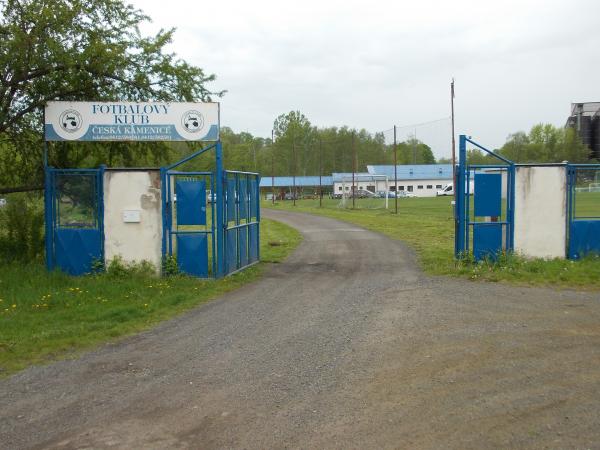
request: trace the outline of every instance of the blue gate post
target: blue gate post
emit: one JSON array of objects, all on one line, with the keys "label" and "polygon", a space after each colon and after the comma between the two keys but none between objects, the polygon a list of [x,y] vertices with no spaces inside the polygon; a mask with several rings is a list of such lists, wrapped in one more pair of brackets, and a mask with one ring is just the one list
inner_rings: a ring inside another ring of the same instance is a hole
[{"label": "blue gate post", "polygon": [[465,201],[469,201],[465,197],[465,181],[467,159],[466,156],[466,135],[459,135],[459,161],[456,179],[456,186],[454,186],[455,196],[455,257],[459,257],[464,254],[466,248],[465,245],[465,241],[467,234],[467,223],[468,219],[465,215]]},{"label": "blue gate post", "polygon": [[168,181],[167,172],[167,168],[161,166],[160,170],[162,205],[161,211],[162,213],[162,250],[163,266],[167,255],[167,235],[170,231],[168,224],[167,218],[168,192],[167,187]]},{"label": "blue gate post", "polygon": [[514,235],[515,201],[516,191],[515,193],[516,173],[516,168],[514,163],[510,163],[508,168],[507,187],[507,197],[508,195],[507,204],[507,219],[509,222],[508,229],[509,237],[507,240],[507,251],[514,251]]},{"label": "blue gate post", "polygon": [[100,233],[101,251],[100,261],[103,267],[105,263],[105,244],[104,221],[104,176],[106,168],[106,164],[100,164],[97,176],[97,190],[98,188],[97,197],[97,222]]},{"label": "blue gate post", "polygon": [[45,165],[44,195],[45,213],[45,236],[46,266],[48,271],[54,270],[53,245],[53,225],[54,221],[53,210],[53,182],[52,169]]},{"label": "blue gate post", "polygon": [[217,266],[216,278],[219,278],[223,276],[225,272],[225,257],[224,250],[225,240],[224,227],[226,226],[224,222],[224,205],[225,201],[223,189],[224,183],[222,153],[222,147],[220,139],[216,144],[216,172],[215,176],[216,190],[216,220]]},{"label": "blue gate post", "polygon": [[256,178],[256,219],[258,223],[257,228],[257,257],[260,262],[260,224],[261,218],[260,211],[261,207],[260,203],[261,199],[260,194],[260,175],[257,175]]}]

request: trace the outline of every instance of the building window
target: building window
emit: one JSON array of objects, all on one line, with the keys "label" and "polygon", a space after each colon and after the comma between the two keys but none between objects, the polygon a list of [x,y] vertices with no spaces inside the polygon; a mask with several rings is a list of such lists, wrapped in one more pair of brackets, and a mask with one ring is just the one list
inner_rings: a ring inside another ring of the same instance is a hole
[{"label": "building window", "polygon": [[418,184],[417,189],[423,189],[423,185],[419,185]]},{"label": "building window", "polygon": [[371,192],[375,192],[375,186],[373,185],[367,185],[367,190]]},{"label": "building window", "polygon": [[390,186],[390,191],[395,192],[396,190],[396,186]]},{"label": "building window", "polygon": [[345,188],[346,191],[349,191],[349,187],[347,185]]},{"label": "building window", "polygon": [[407,186],[407,190],[410,192],[413,192],[413,186],[411,185],[409,186]]},{"label": "building window", "polygon": [[342,187],[340,185],[338,189],[340,191],[342,191]]},{"label": "building window", "polygon": [[404,191],[404,186],[400,186],[398,187],[399,191]]},{"label": "building window", "polygon": [[427,185],[427,189],[431,189],[434,187],[431,185]]},{"label": "building window", "polygon": [[436,185],[436,189],[442,189],[442,185]]}]

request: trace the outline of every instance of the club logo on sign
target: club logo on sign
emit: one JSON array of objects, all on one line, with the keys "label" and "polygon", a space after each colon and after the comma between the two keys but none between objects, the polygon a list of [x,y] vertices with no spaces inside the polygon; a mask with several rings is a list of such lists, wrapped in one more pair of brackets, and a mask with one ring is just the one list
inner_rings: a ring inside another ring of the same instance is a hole
[{"label": "club logo on sign", "polygon": [[204,119],[201,113],[197,111],[192,110],[185,113],[182,118],[182,124],[186,130],[191,133],[195,133],[201,130],[204,126]]},{"label": "club logo on sign", "polygon": [[70,109],[63,112],[59,117],[59,121],[61,128],[67,132],[72,133],[78,131],[81,127],[83,121],[81,115],[76,110]]}]

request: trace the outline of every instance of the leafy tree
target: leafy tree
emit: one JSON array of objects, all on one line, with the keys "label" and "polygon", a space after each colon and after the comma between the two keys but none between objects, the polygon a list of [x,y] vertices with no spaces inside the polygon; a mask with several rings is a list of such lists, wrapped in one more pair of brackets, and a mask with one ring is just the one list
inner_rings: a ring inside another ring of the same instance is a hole
[{"label": "leafy tree", "polygon": [[468,164],[482,165],[489,164],[496,164],[500,162],[499,160],[482,151],[478,149],[467,149],[467,160]]},{"label": "leafy tree", "polygon": [[287,174],[303,175],[306,171],[307,153],[307,147],[313,145],[315,140],[315,135],[314,130],[309,120],[299,111],[290,111],[289,113],[278,116],[275,121],[273,127],[275,139],[275,148],[278,155],[278,159],[282,158],[288,163],[286,169]]},{"label": "leafy tree", "polygon": [[435,158],[430,147],[414,137],[398,144],[398,164],[435,164]]},{"label": "leafy tree", "polygon": [[528,134],[520,132],[510,135],[503,147],[499,150],[500,154],[515,162],[526,163],[546,163],[567,161],[577,163],[590,161],[590,149],[582,143],[574,129],[568,128],[559,128],[549,124],[538,124],[533,127]]}]

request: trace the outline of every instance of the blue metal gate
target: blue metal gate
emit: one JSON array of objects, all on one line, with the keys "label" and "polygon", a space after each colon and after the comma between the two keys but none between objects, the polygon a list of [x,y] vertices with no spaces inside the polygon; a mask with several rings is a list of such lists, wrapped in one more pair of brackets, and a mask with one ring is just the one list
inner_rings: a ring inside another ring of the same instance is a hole
[{"label": "blue metal gate", "polygon": [[567,169],[567,221],[568,235],[567,254],[569,259],[578,259],[588,254],[600,254],[600,165],[586,164],[568,164]]},{"label": "blue metal gate", "polygon": [[260,232],[259,225],[260,220],[259,189],[259,175],[254,173],[235,171],[226,171],[225,181],[226,185],[225,256],[225,273],[230,274],[257,262],[260,256],[259,237]]},{"label": "blue metal gate", "polygon": [[97,261],[100,267],[103,260],[104,251],[103,212],[103,179],[104,167],[98,169],[62,169],[46,168],[45,195],[46,235],[46,261],[49,271],[56,268],[73,275],[79,275],[92,272]]},{"label": "blue metal gate", "polygon": [[216,275],[215,242],[215,206],[213,194],[214,190],[214,178],[212,172],[189,172],[167,171],[167,185],[163,187],[167,201],[166,206],[166,250],[169,255],[175,256],[180,270],[190,275],[206,278]]},{"label": "blue metal gate", "polygon": [[[184,273],[205,278],[218,278],[238,271],[259,261],[260,210],[259,195],[259,175],[255,173],[223,170],[221,142],[217,142],[161,170],[163,189],[163,257],[175,256],[179,269]],[[211,149],[215,150],[215,172],[177,172],[175,168],[197,157]]]},{"label": "blue metal gate", "polygon": [[[459,164],[456,170],[455,232],[455,257],[462,257],[472,252],[475,260],[494,259],[500,254],[514,249],[514,202],[515,164],[461,134],[459,146]],[[496,165],[468,165],[466,148],[467,142],[491,155],[503,163]]]}]

